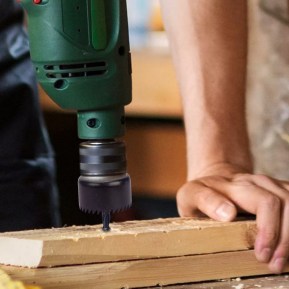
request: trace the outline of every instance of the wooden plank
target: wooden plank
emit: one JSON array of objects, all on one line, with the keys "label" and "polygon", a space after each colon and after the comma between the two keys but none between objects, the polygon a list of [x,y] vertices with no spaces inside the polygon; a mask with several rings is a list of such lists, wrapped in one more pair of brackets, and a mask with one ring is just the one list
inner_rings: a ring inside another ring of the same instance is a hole
[{"label": "wooden plank", "polygon": [[[289,289],[289,275],[282,275],[280,276],[270,276],[262,277],[248,278],[244,279],[242,278],[226,279],[216,282],[204,282],[196,284],[177,285],[167,286],[166,285],[166,289],[274,289],[272,288],[279,289]],[[158,287],[150,287],[149,289],[161,289]]]},{"label": "wooden plank", "polygon": [[[29,269],[27,268],[3,267],[13,277],[24,282],[41,286],[45,289],[104,289],[127,288],[187,283],[236,277],[261,275],[269,273],[267,265],[259,263],[256,260],[253,251],[246,251],[231,252],[201,255],[144,260],[115,262],[111,263],[76,266],[69,266],[50,268]],[[289,266],[285,269],[288,273]],[[210,241],[214,242],[213,237]]]},{"label": "wooden plank", "polygon": [[241,221],[230,223],[224,223],[205,219],[173,218],[144,221],[136,221],[121,223],[115,223],[111,225],[112,230],[108,233],[103,232],[100,225],[94,226],[74,227],[6,233],[0,234],[0,264],[33,267],[48,267],[64,265],[109,262],[124,260],[144,259],[202,254],[241,250],[246,250],[253,247],[256,225],[254,221]]},{"label": "wooden plank", "polygon": [[0,289],[41,289],[40,287],[25,285],[20,281],[18,281],[12,280],[8,274],[2,270],[0,270]]}]

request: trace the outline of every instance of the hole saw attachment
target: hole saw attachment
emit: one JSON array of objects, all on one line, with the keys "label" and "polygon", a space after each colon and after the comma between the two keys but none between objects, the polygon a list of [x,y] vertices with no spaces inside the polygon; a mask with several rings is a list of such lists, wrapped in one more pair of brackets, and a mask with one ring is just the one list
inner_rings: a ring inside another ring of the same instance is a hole
[{"label": "hole saw attachment", "polygon": [[103,231],[109,231],[110,213],[117,212],[129,208],[132,202],[130,177],[126,172],[126,162],[125,145],[123,141],[107,140],[103,140],[101,141],[89,141],[80,144],[80,167],[81,175],[78,182],[79,201],[79,205],[82,210],[89,213],[102,213],[103,225]]}]

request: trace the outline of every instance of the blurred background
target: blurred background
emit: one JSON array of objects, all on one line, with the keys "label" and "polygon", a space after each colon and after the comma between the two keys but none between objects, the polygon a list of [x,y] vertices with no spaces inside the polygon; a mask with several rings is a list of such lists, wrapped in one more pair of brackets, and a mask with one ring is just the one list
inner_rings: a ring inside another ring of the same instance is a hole
[{"label": "blurred background", "polygon": [[[175,198],[176,192],[186,179],[186,163],[185,138],[182,117],[181,102],[169,51],[169,45],[163,26],[158,0],[128,0],[129,23],[133,69],[133,103],[126,108],[127,122],[127,131],[125,139],[127,144],[128,169],[132,179],[133,195],[133,206],[131,210],[114,216],[114,220],[143,219],[177,216]],[[249,0],[249,28],[250,32],[247,98],[249,128],[256,170],[283,179],[289,179],[289,0]],[[83,214],[78,210],[77,189],[77,181],[79,174],[78,143],[75,113],[61,110],[41,91],[41,103],[55,152],[58,169],[57,178],[60,194],[61,212],[63,223],[67,225],[96,223],[100,219],[96,216]],[[74,144],[67,149],[67,143]]]}]

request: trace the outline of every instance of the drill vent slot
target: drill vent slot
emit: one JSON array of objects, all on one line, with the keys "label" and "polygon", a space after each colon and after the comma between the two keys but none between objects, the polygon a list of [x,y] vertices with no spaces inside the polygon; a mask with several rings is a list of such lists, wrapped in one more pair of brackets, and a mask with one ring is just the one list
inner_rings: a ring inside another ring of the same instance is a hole
[{"label": "drill vent slot", "polygon": [[100,61],[98,62],[89,63],[73,64],[51,65],[44,65],[44,68],[47,73],[46,74],[47,78],[75,78],[80,77],[99,76],[103,75],[108,71],[107,67],[107,63],[104,61]]}]

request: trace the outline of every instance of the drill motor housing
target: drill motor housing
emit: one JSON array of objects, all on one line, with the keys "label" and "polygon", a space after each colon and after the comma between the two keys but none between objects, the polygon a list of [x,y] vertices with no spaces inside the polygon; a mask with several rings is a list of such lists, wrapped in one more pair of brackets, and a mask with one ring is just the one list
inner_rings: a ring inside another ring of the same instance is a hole
[{"label": "drill motor housing", "polygon": [[47,94],[61,107],[78,111],[78,131],[80,139],[109,139],[124,136],[124,106],[131,102],[132,87],[131,80],[131,65],[126,6],[126,0],[41,0],[20,0],[28,14],[28,27],[30,43],[31,58],[35,66],[38,81]]}]

